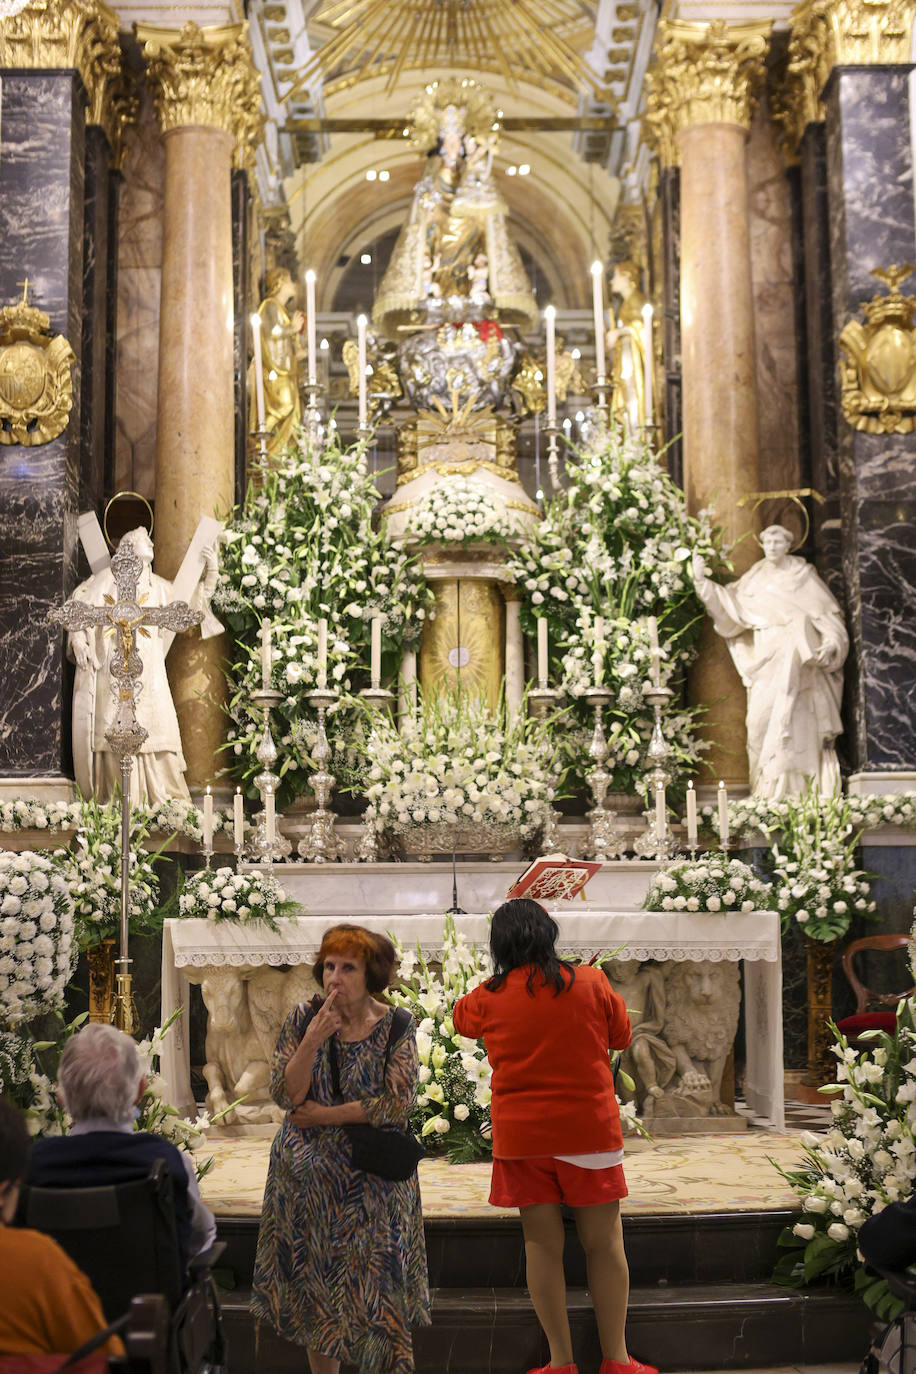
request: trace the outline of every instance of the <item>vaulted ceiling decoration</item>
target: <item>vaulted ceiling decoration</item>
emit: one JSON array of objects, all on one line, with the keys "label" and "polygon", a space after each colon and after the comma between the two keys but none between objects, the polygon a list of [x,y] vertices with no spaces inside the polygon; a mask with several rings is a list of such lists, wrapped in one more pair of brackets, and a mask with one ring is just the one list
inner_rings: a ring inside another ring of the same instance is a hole
[{"label": "vaulted ceiling decoration", "polygon": [[481,72],[498,70],[511,90],[519,73],[555,82],[575,92],[585,90],[607,100],[605,77],[592,69],[584,54],[594,41],[597,0],[329,0],[312,15],[308,27],[325,38],[287,95],[287,100],[320,76],[326,80],[386,74],[386,90],[394,90],[405,71],[448,66]]}]

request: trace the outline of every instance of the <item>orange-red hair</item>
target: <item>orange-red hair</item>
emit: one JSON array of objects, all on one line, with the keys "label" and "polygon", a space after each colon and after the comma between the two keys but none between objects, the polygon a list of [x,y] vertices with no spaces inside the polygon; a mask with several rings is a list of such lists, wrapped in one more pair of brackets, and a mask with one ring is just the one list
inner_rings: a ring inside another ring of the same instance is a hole
[{"label": "orange-red hair", "polygon": [[343,955],[359,958],[364,962],[367,988],[370,993],[379,993],[385,990],[389,984],[396,960],[394,944],[387,937],[354,924],[342,923],[330,928],[324,933],[313,972],[316,981],[323,987],[324,961],[330,955]]}]

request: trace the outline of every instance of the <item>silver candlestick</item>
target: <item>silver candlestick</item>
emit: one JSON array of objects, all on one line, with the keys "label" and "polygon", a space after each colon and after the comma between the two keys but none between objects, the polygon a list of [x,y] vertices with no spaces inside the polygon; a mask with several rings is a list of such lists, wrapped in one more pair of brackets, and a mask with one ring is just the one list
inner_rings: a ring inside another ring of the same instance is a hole
[{"label": "silver candlestick", "polygon": [[309,832],[298,844],[298,853],[303,860],[315,863],[331,862],[340,858],[344,850],[344,844],[335,832],[335,815],[328,807],[335,780],[326,767],[331,757],[331,750],[325,727],[326,710],[338,700],[338,691],[320,686],[308,694],[308,702],[318,711],[317,738],[312,753],[318,767],[309,779],[317,804]]},{"label": "silver candlestick", "polygon": [[[556,707],[562,699],[563,693],[558,689],[549,688],[543,680],[538,687],[529,691],[528,700],[537,718],[541,720],[545,719],[550,709]],[[545,819],[541,837],[541,848],[544,853],[560,851],[563,842],[559,827],[560,813],[552,806],[548,805],[545,812]]]},{"label": "silver candlestick", "polygon": [[[655,721],[645,759],[650,766],[649,778],[656,796],[659,788],[664,789],[670,781],[670,766],[671,748],[664,736],[661,718],[662,707],[672,698],[673,692],[656,681],[644,691],[644,696],[653,708]],[[646,852],[653,853],[663,860],[669,860],[677,850],[665,813],[661,835],[658,834],[656,811],[649,807],[647,814],[652,820],[647,822],[647,834],[645,838]],[[653,834],[656,839],[653,845],[650,840]]]},{"label": "silver candlestick", "polygon": [[323,434],[323,428],[320,405],[320,390],[317,380],[310,380],[306,386],[307,396],[307,402],[303,416],[303,432],[313,451],[320,445]]},{"label": "silver candlestick", "polygon": [[604,766],[609,753],[603,726],[603,710],[613,697],[612,691],[604,686],[596,685],[585,690],[584,696],[593,709],[594,717],[593,733],[588,752],[595,765],[586,775],[593,799],[593,806],[587,813],[589,828],[585,844],[585,856],[600,861],[620,857],[624,851],[623,839],[613,824],[616,813],[605,807],[605,800],[612,776]]},{"label": "silver candlestick", "polygon": [[278,756],[270,726],[270,712],[283,698],[283,693],[269,688],[261,688],[251,693],[251,699],[254,704],[263,708],[264,722],[262,735],[256,751],[256,756],[262,767],[254,779],[262,801],[262,810],[254,816],[255,824],[248,843],[248,854],[256,862],[269,864],[286,857],[291,851],[291,844],[281,832],[275,814],[272,836],[268,838],[268,797],[274,799],[281,778],[271,769]]},{"label": "silver candlestick", "polygon": [[545,433],[547,438],[548,458],[548,472],[550,481],[554,491],[560,491],[558,439],[560,432],[557,424],[545,426]]}]

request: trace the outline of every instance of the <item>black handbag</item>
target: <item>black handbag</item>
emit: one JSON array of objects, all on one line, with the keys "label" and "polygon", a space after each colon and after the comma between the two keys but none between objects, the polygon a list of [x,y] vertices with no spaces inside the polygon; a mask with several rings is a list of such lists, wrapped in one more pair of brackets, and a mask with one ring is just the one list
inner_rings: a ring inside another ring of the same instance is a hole
[{"label": "black handbag", "polygon": [[[415,1173],[419,1162],[427,1153],[411,1131],[395,1127],[378,1127],[365,1122],[342,1127],[350,1145],[351,1160],[354,1168],[392,1181],[404,1181]],[[403,1036],[413,1018],[406,1009],[397,1008],[394,1013],[385,1050],[383,1076],[387,1066],[391,1049]],[[339,1065],[335,1040],[333,1035],[328,1042],[329,1061],[335,1100],[341,1100]]]}]

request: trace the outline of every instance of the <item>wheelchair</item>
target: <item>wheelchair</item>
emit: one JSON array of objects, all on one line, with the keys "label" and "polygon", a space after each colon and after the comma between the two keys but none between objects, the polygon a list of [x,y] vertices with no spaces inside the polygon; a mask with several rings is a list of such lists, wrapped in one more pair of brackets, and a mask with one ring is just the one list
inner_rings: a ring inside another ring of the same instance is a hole
[{"label": "wheelchair", "polygon": [[107,1322],[114,1322],[131,1311],[133,1300],[140,1295],[163,1295],[168,1313],[166,1374],[223,1374],[226,1359],[220,1309],[211,1270],[226,1246],[220,1241],[189,1261],[186,1275],[182,1270],[173,1205],[172,1182],[164,1161],[156,1160],[146,1178],[108,1186],[61,1188],[22,1186],[15,1224],[37,1230],[51,1236],[90,1280],[101,1301]]},{"label": "wheelchair", "polygon": [[869,1263],[869,1270],[884,1278],[893,1294],[908,1305],[897,1317],[886,1325],[873,1342],[860,1368],[859,1374],[916,1374],[916,1277],[910,1271],[886,1271]]}]

